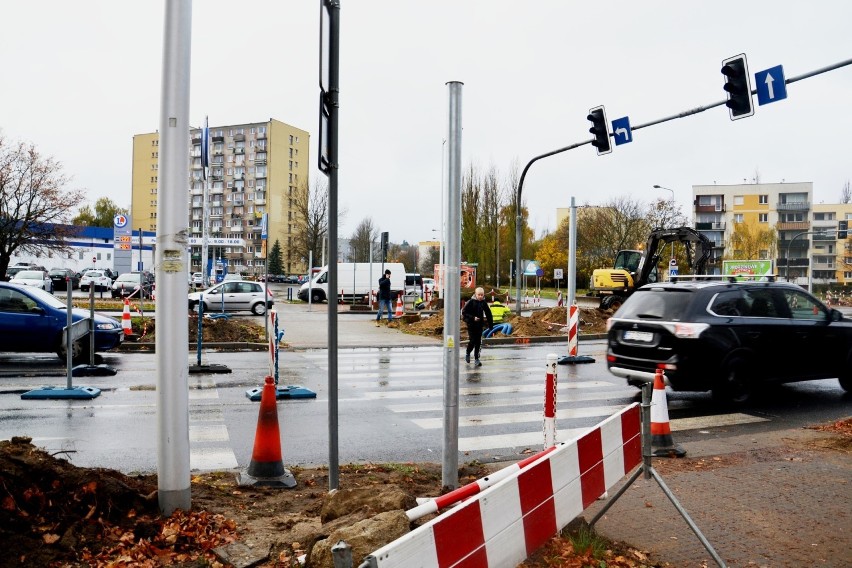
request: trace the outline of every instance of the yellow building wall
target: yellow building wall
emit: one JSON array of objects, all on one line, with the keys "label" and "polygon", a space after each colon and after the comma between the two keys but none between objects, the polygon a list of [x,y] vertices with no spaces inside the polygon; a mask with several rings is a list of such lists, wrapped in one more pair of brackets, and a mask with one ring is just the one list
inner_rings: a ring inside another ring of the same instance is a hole
[{"label": "yellow building wall", "polygon": [[134,230],[141,228],[146,231],[156,231],[156,212],[158,177],[159,147],[159,133],[136,134],[133,138],[132,181],[131,200],[131,215]]}]

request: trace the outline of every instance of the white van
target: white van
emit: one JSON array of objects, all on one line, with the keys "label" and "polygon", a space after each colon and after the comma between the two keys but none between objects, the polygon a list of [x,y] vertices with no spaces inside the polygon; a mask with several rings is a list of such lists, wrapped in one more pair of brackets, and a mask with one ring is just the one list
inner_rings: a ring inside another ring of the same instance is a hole
[{"label": "white van", "polygon": [[[378,280],[382,277],[384,270],[391,270],[391,291],[393,299],[405,290],[405,269],[403,263],[373,263],[339,263],[335,265],[337,272],[337,292],[340,296],[341,301],[350,303],[354,300],[359,303],[372,291],[378,295]],[[303,301],[308,301],[310,295],[311,302],[318,303],[328,299],[328,266],[323,266],[310,281],[301,285],[298,294],[298,298]]]}]

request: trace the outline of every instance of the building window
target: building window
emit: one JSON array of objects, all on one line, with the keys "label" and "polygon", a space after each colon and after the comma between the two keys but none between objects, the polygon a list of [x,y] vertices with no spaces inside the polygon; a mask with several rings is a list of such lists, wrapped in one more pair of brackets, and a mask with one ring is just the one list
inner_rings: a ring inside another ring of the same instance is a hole
[{"label": "building window", "polygon": [[743,221],[743,214],[734,214],[734,223],[742,223]]},{"label": "building window", "polygon": [[768,223],[768,214],[766,213],[761,213],[758,215],[758,219],[760,223]]},{"label": "building window", "polygon": [[735,195],[734,198],[734,205],[737,206],[742,206],[744,202],[744,196],[740,195]]},{"label": "building window", "polygon": [[763,194],[759,195],[759,204],[768,204],[768,195],[766,194]]}]

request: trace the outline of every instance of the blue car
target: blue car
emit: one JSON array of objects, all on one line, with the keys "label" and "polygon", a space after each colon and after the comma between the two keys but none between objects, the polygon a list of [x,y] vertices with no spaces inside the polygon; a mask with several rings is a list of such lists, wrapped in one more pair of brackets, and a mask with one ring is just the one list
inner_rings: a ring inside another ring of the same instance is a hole
[{"label": "blue car", "polygon": [[[66,357],[66,346],[62,339],[63,329],[67,324],[67,307],[65,303],[49,293],[34,287],[20,286],[0,281],[0,352],[54,352],[64,361]],[[102,352],[119,347],[124,337],[120,322],[113,318],[94,314],[95,328],[95,352]],[[72,343],[72,359],[75,363],[88,361],[89,347],[89,336],[87,335]],[[72,321],[77,321],[89,317],[90,311],[76,308],[72,310]]]}]

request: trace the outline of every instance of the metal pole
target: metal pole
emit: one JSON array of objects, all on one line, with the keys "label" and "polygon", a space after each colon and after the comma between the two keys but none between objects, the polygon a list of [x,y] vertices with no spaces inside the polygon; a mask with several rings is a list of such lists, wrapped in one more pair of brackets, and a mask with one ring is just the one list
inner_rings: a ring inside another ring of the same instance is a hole
[{"label": "metal pole", "polygon": [[158,443],[158,499],[161,512],[167,516],[177,509],[187,510],[191,508],[188,400],[188,365],[186,349],[188,342],[188,312],[186,308],[187,281],[188,207],[186,196],[187,181],[190,177],[187,149],[190,145],[189,122],[192,4],[186,0],[167,0],[165,13],[160,126],[160,155],[157,215],[156,279],[160,292],[156,307],[156,321],[160,322],[156,335],[157,411]]},{"label": "metal pole", "polygon": [[[201,256],[202,288],[205,289],[210,286],[210,281],[208,265],[209,247],[209,224],[210,220],[209,205],[209,190],[210,178],[208,170],[210,165],[204,168],[204,182],[202,202],[202,245]],[[209,152],[209,129],[208,120],[206,116],[205,121],[205,126],[202,130],[202,135],[208,139],[202,140],[202,152]],[[208,162],[209,156],[205,157],[203,155],[202,159]]]},{"label": "metal pole", "polygon": [[442,143],[441,181],[441,226],[439,244],[439,263],[444,274],[442,274],[440,290],[440,298],[445,301],[446,280],[444,267],[446,242],[447,238],[446,232],[445,213],[445,181],[444,168],[445,146],[447,140],[443,138]]},{"label": "metal pole", "polygon": [[463,83],[455,81],[447,82],[449,100],[447,204],[448,208],[447,262],[444,272],[446,283],[446,297],[444,305],[444,432],[442,470],[442,486],[452,488],[458,486],[458,423],[460,311],[460,276],[461,190],[461,136],[462,132],[461,109]]},{"label": "metal pole", "polygon": [[329,222],[328,301],[328,376],[329,398],[328,404],[329,426],[329,490],[337,489],[339,485],[338,418],[338,319],[337,310],[338,276],[337,266],[338,250],[338,175],[339,171],[338,152],[339,66],[340,0],[325,0],[329,8],[329,109],[328,125],[329,185]]},{"label": "metal pole", "polygon": [[[72,329],[73,321],[72,282],[66,277],[67,299],[66,336],[66,388],[71,391],[72,385],[72,369],[73,365],[72,356]],[[91,337],[89,342],[93,342],[93,337]]]},{"label": "metal pole", "polygon": [[568,263],[567,286],[567,305],[568,309],[566,312],[570,323],[570,307],[574,305],[576,290],[576,248],[577,220],[577,209],[575,203],[575,199],[572,195],[571,199],[569,223],[569,248]]}]

